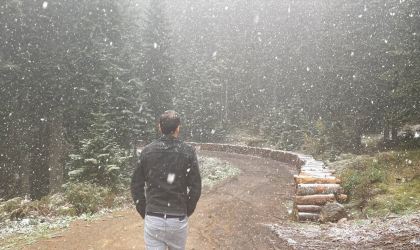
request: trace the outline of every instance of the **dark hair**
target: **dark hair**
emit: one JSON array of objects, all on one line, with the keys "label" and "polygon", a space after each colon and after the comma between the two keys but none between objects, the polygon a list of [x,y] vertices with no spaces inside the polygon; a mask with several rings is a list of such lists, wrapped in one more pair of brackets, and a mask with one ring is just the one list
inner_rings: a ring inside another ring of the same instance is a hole
[{"label": "dark hair", "polygon": [[162,133],[167,135],[169,134],[173,134],[177,128],[180,124],[180,117],[178,113],[173,110],[167,110],[169,111],[165,111],[160,117],[160,125]]}]

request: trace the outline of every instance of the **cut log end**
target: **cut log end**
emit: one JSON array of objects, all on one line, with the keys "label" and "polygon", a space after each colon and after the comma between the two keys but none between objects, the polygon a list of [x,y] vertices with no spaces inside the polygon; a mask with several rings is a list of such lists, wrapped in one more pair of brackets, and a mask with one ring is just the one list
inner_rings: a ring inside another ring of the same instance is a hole
[{"label": "cut log end", "polygon": [[337,199],[342,202],[346,200],[347,200],[347,195],[343,194],[339,194],[341,195],[338,195]]},{"label": "cut log end", "polygon": [[300,212],[296,211],[295,214],[297,221],[318,221],[319,219],[319,214],[315,213],[310,213]]}]

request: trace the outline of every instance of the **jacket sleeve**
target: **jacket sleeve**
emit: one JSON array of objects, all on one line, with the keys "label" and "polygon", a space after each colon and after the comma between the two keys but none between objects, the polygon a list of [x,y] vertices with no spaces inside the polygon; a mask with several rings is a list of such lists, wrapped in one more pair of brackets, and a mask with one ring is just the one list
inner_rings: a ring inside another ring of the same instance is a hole
[{"label": "jacket sleeve", "polygon": [[189,165],[190,165],[189,169],[190,169],[188,176],[188,187],[189,189],[187,205],[187,215],[188,217],[193,214],[194,211],[196,207],[198,201],[201,195],[201,178],[197,157],[195,150],[193,150],[192,155],[190,159]]},{"label": "jacket sleeve", "polygon": [[141,216],[144,220],[145,216],[146,200],[144,189],[145,185],[145,181],[144,170],[142,166],[141,155],[140,158],[137,162],[135,168],[132,178],[131,183],[131,192],[136,208],[137,211]]}]

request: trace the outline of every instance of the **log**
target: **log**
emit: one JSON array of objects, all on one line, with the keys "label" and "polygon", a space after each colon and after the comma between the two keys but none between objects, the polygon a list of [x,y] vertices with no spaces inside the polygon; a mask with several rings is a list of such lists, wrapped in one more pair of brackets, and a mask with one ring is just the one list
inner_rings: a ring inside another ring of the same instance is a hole
[{"label": "log", "polygon": [[307,162],[305,163],[305,167],[310,167],[319,168],[323,168],[327,167],[323,164],[325,163],[314,161],[310,161],[312,162]]},{"label": "log", "polygon": [[334,194],[326,194],[324,195],[316,195],[300,196],[296,196],[295,199],[295,205],[324,205],[328,202],[333,202],[336,200]]},{"label": "log", "polygon": [[297,220],[300,221],[318,221],[319,219],[319,214],[313,213],[308,213],[295,211],[295,215]]},{"label": "log", "polygon": [[308,168],[307,168],[303,168],[298,171],[305,172],[313,172],[328,173],[335,174],[336,172],[335,170],[325,169]]},{"label": "log", "polygon": [[299,173],[299,175],[304,176],[319,176],[323,177],[332,176],[332,173],[327,172],[313,171],[303,171]]},{"label": "log", "polygon": [[339,194],[341,195],[337,195],[339,196],[337,197],[339,201],[345,201],[347,199],[347,195],[343,194]]},{"label": "log", "polygon": [[323,166],[319,165],[321,166],[308,165],[305,165],[301,166],[301,169],[309,168],[316,169],[320,169],[320,170],[324,169],[328,169],[327,167]]},{"label": "log", "polygon": [[335,178],[337,177],[325,177],[307,176],[295,176],[296,183],[299,184],[306,184],[310,183],[317,184],[337,184],[341,183],[341,180],[337,179]]},{"label": "log", "polygon": [[341,189],[340,184],[298,184],[296,190],[296,195],[301,196],[319,194],[337,194],[341,193]]},{"label": "log", "polygon": [[328,168],[324,165],[320,164],[314,165],[316,164],[306,164],[300,167],[305,168],[319,168],[317,169],[321,168],[319,169]]},{"label": "log", "polygon": [[298,212],[313,213],[319,213],[321,211],[322,207],[323,206],[315,205],[296,205],[296,208]]}]

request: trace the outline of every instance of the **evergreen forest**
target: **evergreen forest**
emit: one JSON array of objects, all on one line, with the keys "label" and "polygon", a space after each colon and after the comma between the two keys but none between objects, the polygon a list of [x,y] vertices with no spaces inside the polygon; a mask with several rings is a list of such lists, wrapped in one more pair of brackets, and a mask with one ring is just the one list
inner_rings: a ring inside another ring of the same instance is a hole
[{"label": "evergreen forest", "polygon": [[65,0],[47,1],[1,0],[0,9],[0,199],[29,196],[33,199],[58,192],[69,183],[88,182],[117,191],[125,188],[133,168],[133,155],[140,140],[146,143],[159,138],[157,127],[159,116],[164,110],[173,109],[182,115],[181,140],[198,142],[224,142],[230,133],[243,130],[260,137],[264,143],[278,149],[319,154],[326,152],[356,151],[363,147],[362,136],[368,134],[381,134],[385,145],[397,144],[415,137],[413,132],[400,133],[407,125],[420,123],[420,0],[208,0]]}]

